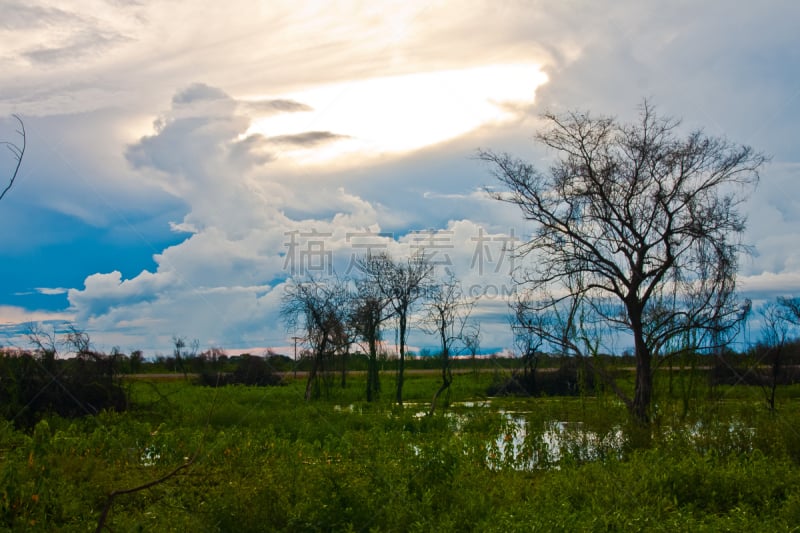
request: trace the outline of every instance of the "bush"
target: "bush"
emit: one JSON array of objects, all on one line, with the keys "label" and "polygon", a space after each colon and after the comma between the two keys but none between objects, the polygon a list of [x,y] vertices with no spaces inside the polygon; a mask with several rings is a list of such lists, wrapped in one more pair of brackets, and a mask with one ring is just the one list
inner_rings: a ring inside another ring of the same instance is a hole
[{"label": "bush", "polygon": [[249,355],[242,355],[236,363],[236,367],[232,373],[228,373],[204,371],[199,374],[198,381],[200,385],[212,387],[230,385],[273,386],[282,384],[282,378],[275,371],[268,361],[260,357]]},{"label": "bush", "polygon": [[491,384],[487,390],[488,396],[503,396],[507,395],[530,396],[578,396],[582,394],[592,394],[595,390],[594,375],[583,368],[573,359],[568,359],[555,370],[549,369],[534,371],[514,371],[509,378],[498,380]]},{"label": "bush", "polygon": [[18,354],[0,353],[0,412],[5,420],[12,420],[17,427],[32,427],[47,414],[52,413],[71,418],[97,414],[104,410],[123,411],[127,406],[127,397],[119,378],[119,356],[88,352],[70,359],[56,359],[52,353],[39,353],[23,352]]}]

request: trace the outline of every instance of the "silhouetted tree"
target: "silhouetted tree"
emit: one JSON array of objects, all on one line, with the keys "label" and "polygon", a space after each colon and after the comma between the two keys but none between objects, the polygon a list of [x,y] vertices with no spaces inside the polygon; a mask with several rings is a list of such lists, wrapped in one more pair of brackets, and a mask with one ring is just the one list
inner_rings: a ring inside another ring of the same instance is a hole
[{"label": "silhouetted tree", "polygon": [[490,164],[493,174],[508,190],[492,193],[496,199],[519,206],[525,218],[536,225],[532,238],[520,247],[519,253],[535,255],[521,281],[535,294],[529,301],[539,301],[541,310],[558,305],[563,299],[579,295],[598,317],[629,333],[633,338],[636,369],[634,397],[622,396],[634,418],[643,423],[649,422],[653,387],[653,359],[661,345],[688,328],[723,333],[742,317],[734,294],[738,255],[744,249],[737,239],[745,230],[745,221],[737,209],[758,179],[758,170],[767,158],[748,147],[735,145],[697,131],[680,138],[676,119],[658,117],[650,103],[644,102],[638,122],[624,125],[615,119],[574,112],[563,115],[547,114],[544,118],[550,125],[535,137],[540,143],[556,152],[557,157],[545,171],[507,154],[480,150],[478,158]]}]

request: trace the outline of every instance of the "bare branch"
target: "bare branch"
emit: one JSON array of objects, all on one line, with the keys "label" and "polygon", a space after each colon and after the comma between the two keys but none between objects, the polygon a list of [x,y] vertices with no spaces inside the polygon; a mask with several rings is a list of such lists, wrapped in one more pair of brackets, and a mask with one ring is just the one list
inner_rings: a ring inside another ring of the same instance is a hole
[{"label": "bare branch", "polygon": [[0,201],[12,187],[18,175],[22,162],[26,148],[26,132],[24,124],[22,120],[18,115],[14,114],[13,117],[19,122],[19,128],[15,132],[20,136],[21,140],[18,144],[10,141],[0,141],[0,145],[4,146],[10,151],[15,162],[14,169],[7,185],[0,193]]},{"label": "bare branch", "polygon": [[194,463],[195,458],[193,457],[178,466],[168,473],[161,477],[133,488],[112,491],[109,495],[99,517],[96,529],[96,533],[100,533],[104,529],[108,514],[113,506],[114,501],[117,496],[139,492],[151,488],[168,480],[176,475],[182,470],[186,469]]}]

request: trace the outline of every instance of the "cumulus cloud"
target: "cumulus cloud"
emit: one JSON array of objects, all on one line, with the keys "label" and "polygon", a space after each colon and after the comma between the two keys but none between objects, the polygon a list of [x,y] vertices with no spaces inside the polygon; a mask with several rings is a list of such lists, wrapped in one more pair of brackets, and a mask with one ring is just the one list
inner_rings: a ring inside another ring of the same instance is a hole
[{"label": "cumulus cloud", "polygon": [[[358,275],[355,257],[382,249],[400,257],[423,250],[435,265],[439,276],[451,271],[460,276],[472,297],[482,301],[480,315],[497,323],[484,329],[498,343],[505,325],[505,299],[511,289],[509,274],[514,262],[505,246],[509,241],[508,234],[466,219],[446,223],[446,227],[420,226],[415,230],[397,233],[382,231],[382,210],[358,193],[325,181],[315,181],[313,193],[303,180],[270,178],[270,167],[251,159],[234,167],[230,156],[245,143],[258,146],[269,140],[243,135],[249,123],[231,98],[210,86],[194,85],[173,98],[172,109],[159,116],[155,133],[144,137],[128,149],[128,159],[140,172],[158,172],[163,184],[189,203],[189,212],[172,227],[189,233],[186,239],[154,256],[157,267],[126,280],[119,271],[89,275],[82,289],[69,290],[70,309],[95,331],[111,330],[132,339],[143,336],[156,345],[175,333],[233,347],[284,343],[285,337],[278,314],[283,284],[288,277],[311,275]],[[455,201],[485,203],[486,197],[472,190]],[[304,142],[329,137],[312,132],[297,139]],[[423,200],[425,191],[418,191],[417,200]]]},{"label": "cumulus cloud", "polygon": [[[303,183],[283,183],[269,179],[269,169],[252,152],[263,148],[264,139],[259,136],[242,136],[247,129],[249,119],[240,113],[235,101],[223,92],[206,85],[195,84],[175,95],[171,109],[158,118],[153,135],[147,135],[128,148],[127,159],[140,172],[157,174],[156,180],[187,202],[190,210],[181,221],[174,221],[173,228],[191,232],[185,240],[153,256],[158,268],[125,280],[119,271],[95,274],[86,278],[83,289],[69,290],[68,299],[77,316],[96,327],[132,332],[149,316],[148,327],[163,338],[176,333],[233,344],[244,341],[237,339],[265,335],[264,327],[278,328],[276,287],[288,276],[312,264],[310,254],[319,241],[326,251],[320,256],[328,268],[345,268],[348,234],[377,226],[376,211],[361,199],[337,187],[320,189],[314,197],[334,212],[329,218],[292,219],[283,212],[293,207],[308,209]],[[314,132],[301,141],[310,142],[318,135]],[[269,331],[269,335],[280,336],[282,331]],[[176,332],[177,324],[189,331]]]},{"label": "cumulus cloud", "polygon": [[67,294],[72,307],[78,310],[78,317],[83,319],[105,313],[110,309],[118,305],[128,305],[156,298],[158,293],[172,284],[172,276],[168,273],[156,276],[146,270],[131,280],[123,280],[120,271],[115,271],[105,274],[92,274],[84,280],[84,289],[70,289]]}]

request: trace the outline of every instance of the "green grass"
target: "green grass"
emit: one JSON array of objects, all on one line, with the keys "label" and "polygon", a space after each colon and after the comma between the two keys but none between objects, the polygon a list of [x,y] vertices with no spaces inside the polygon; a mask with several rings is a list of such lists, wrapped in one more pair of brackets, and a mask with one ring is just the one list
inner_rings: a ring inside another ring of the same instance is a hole
[{"label": "green grass", "polygon": [[[466,407],[457,402],[482,399],[492,373],[457,375],[449,399],[454,403],[433,417],[421,416],[437,387],[437,375],[409,375],[405,386],[407,407],[393,406],[393,373],[384,374],[380,402],[365,403],[363,377],[352,375],[347,389],[334,388],[319,401],[303,402],[303,381],[272,388],[231,387],[216,389],[192,386],[183,381],[129,383],[134,408],[73,421],[50,417],[28,434],[0,424],[0,530],[92,531],[109,494],[157,479],[194,456],[193,464],[165,482],[142,491],[117,497],[106,524],[114,531],[554,531],[596,530],[647,531],[790,530],[800,523],[800,419],[797,407],[797,388],[782,389],[778,412],[768,413],[759,392],[741,387],[713,392],[699,388],[685,414],[680,396],[670,397],[659,381],[657,422],[647,431],[630,425],[624,406],[612,396],[561,398],[495,398],[486,407]],[[544,462],[545,434],[555,421],[569,421],[576,430],[562,439],[558,457]],[[621,431],[626,441],[618,448],[608,439],[597,459],[589,459],[580,453],[589,435],[607,437]],[[500,448],[512,446],[514,427],[524,423],[527,433],[519,444],[522,456],[503,455]],[[537,469],[518,468],[537,454],[541,460]]]}]

